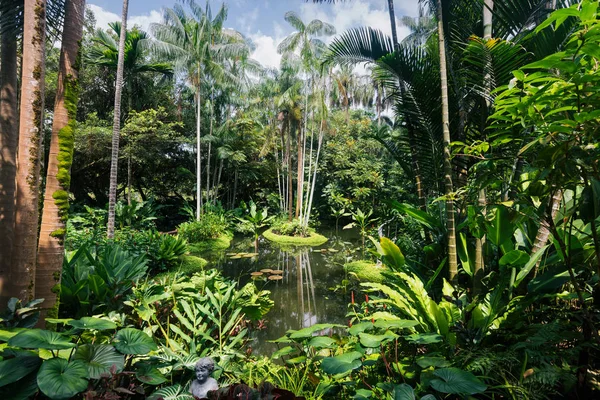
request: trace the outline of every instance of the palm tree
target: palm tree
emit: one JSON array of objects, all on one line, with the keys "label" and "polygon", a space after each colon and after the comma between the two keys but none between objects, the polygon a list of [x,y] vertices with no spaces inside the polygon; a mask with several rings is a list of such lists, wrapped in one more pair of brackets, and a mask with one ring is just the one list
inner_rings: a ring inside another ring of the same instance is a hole
[{"label": "palm tree", "polygon": [[54,285],[59,282],[64,254],[63,240],[65,233],[65,223],[69,207],[67,194],[70,182],[70,168],[72,160],[74,139],[73,135],[77,108],[78,86],[78,60],[83,29],[85,6],[85,0],[68,0],[66,4],[65,19],[61,44],[61,52],[53,122],[46,180],[45,194],[38,248],[37,265],[35,276],[36,286],[36,298],[46,299],[42,304],[44,316],[55,307],[57,296],[52,290]]},{"label": "palm tree", "polygon": [[[316,18],[306,25],[295,12],[286,12],[285,19],[296,31],[289,35],[279,44],[277,49],[280,54],[284,54],[285,59],[290,61],[297,57],[296,52],[298,52],[303,65],[304,70],[309,77],[316,68],[317,61],[326,48],[325,44],[316,37],[331,35],[335,33],[335,27]],[[297,178],[296,201],[296,210],[295,214],[296,218],[301,217],[304,197],[303,191],[304,187],[304,147],[308,112],[307,108],[308,104],[309,89],[311,85],[310,77],[306,82],[305,97],[304,122],[298,131],[297,140]]]},{"label": "palm tree", "polygon": [[17,105],[18,101],[17,88],[18,40],[18,28],[23,26],[18,17],[23,7],[15,7],[14,3],[5,0],[0,2],[0,14],[1,18],[0,27],[0,152],[0,243],[4,243],[0,256],[0,304],[6,304],[7,299],[2,289],[4,281],[8,278],[7,273],[11,268],[15,213],[16,175],[16,162],[18,139],[18,122]]},{"label": "palm tree", "polygon": [[22,73],[22,81],[20,101],[20,116],[17,173],[16,210],[12,262],[8,277],[6,292],[10,295],[25,301],[32,297],[34,292],[37,245],[40,161],[43,126],[44,92],[45,58],[45,20],[46,0],[25,0],[23,40]]},{"label": "palm tree", "polygon": [[120,34],[116,81],[114,109],[113,130],[112,141],[109,198],[108,222],[107,227],[107,237],[113,240],[114,234],[116,197],[119,144],[120,133],[121,97],[123,82],[123,77],[125,49],[126,29],[128,6],[128,0],[124,0],[123,4],[121,28]]},{"label": "palm tree", "polygon": [[223,29],[223,24],[227,17],[227,7],[223,4],[213,19],[208,1],[204,10],[192,0],[188,3],[192,12],[190,17],[180,5],[175,5],[173,9],[166,9],[163,23],[152,25],[153,33],[157,40],[153,45],[157,53],[176,60],[176,64],[179,69],[186,72],[190,82],[196,90],[196,132],[197,150],[196,215],[199,220],[203,205],[202,192],[201,135],[202,84],[207,74],[216,77],[229,76],[221,63],[224,59],[237,57],[242,58],[247,57],[249,50],[242,36],[236,31]]},{"label": "palm tree", "polygon": [[[132,110],[140,110],[133,105],[140,96],[139,78],[146,73],[152,73],[161,75],[163,79],[169,78],[174,74],[170,63],[149,61],[143,45],[150,37],[135,26],[132,30],[126,31],[123,77],[127,91],[127,105],[126,116]],[[121,22],[113,22],[108,24],[114,34],[112,35],[99,29],[93,39],[94,45],[86,54],[88,62],[105,67],[113,71],[117,71],[118,57],[118,44],[114,37],[120,38],[121,28]],[[127,159],[127,202],[131,205],[132,181],[131,144],[128,144]]]}]

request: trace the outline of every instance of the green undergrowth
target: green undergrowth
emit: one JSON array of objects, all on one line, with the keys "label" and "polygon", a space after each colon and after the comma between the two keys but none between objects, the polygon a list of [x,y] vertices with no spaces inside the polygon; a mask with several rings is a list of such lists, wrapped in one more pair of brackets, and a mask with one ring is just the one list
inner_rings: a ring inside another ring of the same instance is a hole
[{"label": "green undergrowth", "polygon": [[226,249],[230,247],[233,236],[229,233],[225,233],[214,239],[208,239],[194,243],[189,243],[189,249],[190,253],[194,254],[199,253],[210,251],[222,250]]},{"label": "green undergrowth", "polygon": [[356,279],[362,282],[370,282],[383,283],[385,279],[382,273],[389,271],[387,267],[383,265],[378,265],[373,262],[365,260],[359,260],[344,264],[344,270]]},{"label": "green undergrowth", "polygon": [[290,236],[284,235],[280,235],[273,232],[271,228],[263,233],[263,237],[270,241],[275,243],[284,245],[303,246],[318,246],[326,243],[328,239],[324,236],[320,235],[313,231],[310,231],[309,237]]},{"label": "green undergrowth", "polygon": [[192,255],[185,255],[181,257],[181,264],[177,267],[159,274],[158,273],[157,277],[162,277],[179,274],[186,275],[191,275],[195,273],[202,272],[208,263],[208,261],[200,257]]}]

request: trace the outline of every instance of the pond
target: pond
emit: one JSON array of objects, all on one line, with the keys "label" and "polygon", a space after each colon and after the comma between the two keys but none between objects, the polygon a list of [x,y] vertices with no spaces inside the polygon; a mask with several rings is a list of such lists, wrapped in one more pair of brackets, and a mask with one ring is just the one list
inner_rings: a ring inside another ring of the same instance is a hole
[{"label": "pond", "polygon": [[263,238],[259,238],[258,256],[250,258],[233,258],[227,254],[242,252],[255,252],[253,240],[246,238],[234,238],[231,247],[219,252],[206,253],[202,255],[211,265],[221,270],[225,276],[239,281],[240,287],[252,279],[250,274],[265,269],[269,269],[282,271],[280,280],[267,280],[266,275],[255,280],[257,288],[271,291],[271,297],[275,304],[271,310],[265,317],[264,325],[252,331],[251,341],[248,345],[254,354],[269,355],[277,350],[277,345],[268,341],[280,338],[290,329],[296,330],[319,323],[334,323],[347,324],[347,305],[350,300],[350,293],[345,293],[340,283],[346,278],[343,267],[344,263],[355,255],[359,258],[360,237],[354,229],[337,232],[320,232],[330,239],[322,246],[282,247]]}]

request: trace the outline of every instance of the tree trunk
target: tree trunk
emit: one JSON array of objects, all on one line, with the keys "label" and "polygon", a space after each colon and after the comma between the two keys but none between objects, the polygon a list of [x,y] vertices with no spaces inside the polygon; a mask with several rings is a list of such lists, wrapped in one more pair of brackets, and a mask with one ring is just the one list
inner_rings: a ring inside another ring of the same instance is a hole
[{"label": "tree trunk", "polygon": [[[482,238],[476,238],[475,261],[473,276],[473,294],[478,295],[482,290],[482,284],[481,282],[484,276],[484,259],[483,248],[486,239],[484,235]],[[492,38],[492,26],[493,18],[492,14],[493,6],[493,0],[485,0],[483,12],[483,16],[484,40],[488,40]],[[491,105],[488,99],[491,91],[490,82],[492,82],[488,73],[484,78],[486,109],[487,111]],[[486,210],[486,194],[485,189],[480,189],[478,197],[478,204],[485,216]],[[485,62],[489,64],[489,60]]]},{"label": "tree trunk", "polygon": [[200,66],[198,66],[198,85],[196,98],[197,104],[197,119],[196,124],[197,146],[197,158],[196,162],[197,172],[196,170],[197,178],[196,184],[197,188],[197,192],[196,207],[197,205],[196,216],[197,220],[200,220],[200,216],[202,213],[203,204],[202,195],[201,163],[201,100],[200,77]]},{"label": "tree trunk", "polygon": [[304,128],[298,129],[297,144],[298,149],[297,152],[297,173],[296,204],[295,217],[299,219],[302,211],[303,189],[303,167],[304,165],[303,144]]},{"label": "tree trunk", "polygon": [[440,65],[442,112],[444,150],[444,165],[446,205],[446,211],[448,239],[448,247],[449,281],[456,282],[458,271],[456,244],[455,217],[453,195],[452,170],[450,148],[449,112],[446,56],[445,37],[443,23],[442,0],[437,0],[438,37],[439,43]]},{"label": "tree trunk", "polygon": [[20,102],[20,120],[16,184],[17,186],[15,224],[12,263],[9,273],[6,291],[8,295],[26,301],[33,298],[34,294],[38,225],[40,159],[42,151],[44,96],[45,56],[45,16],[46,4],[45,0],[25,0],[24,19],[21,93]]},{"label": "tree trunk", "polygon": [[9,272],[12,267],[11,257],[14,237],[16,181],[16,159],[19,133],[17,107],[18,98],[17,93],[17,46],[16,27],[3,27],[1,34],[0,61],[0,241],[2,248],[0,252],[0,307],[4,307],[8,300],[3,289],[8,284]]},{"label": "tree trunk", "polygon": [[117,187],[118,160],[121,117],[121,98],[123,83],[124,55],[124,44],[125,46],[127,16],[128,10],[128,0],[124,0],[123,3],[121,27],[119,45],[119,49],[117,65],[117,71],[115,93],[113,127],[112,142],[110,179],[107,235],[108,239],[113,239],[114,235],[116,195]]},{"label": "tree trunk", "polygon": [[[545,210],[541,218],[540,223],[531,251],[531,256],[532,256],[543,248],[547,244],[550,234],[550,229],[551,223],[549,222],[554,220],[559,210],[562,199],[562,190],[559,189],[554,192],[554,194],[550,200],[549,209]],[[539,259],[534,268],[533,276],[537,275],[541,262],[541,258]]]},{"label": "tree trunk", "polygon": [[388,0],[388,4],[389,12],[391,26],[393,45],[394,43],[394,47],[396,50],[399,44],[397,34],[395,17],[394,6],[393,0]]},{"label": "tree trunk", "polygon": [[36,297],[45,299],[41,306],[43,310],[39,321],[41,325],[45,325],[45,316],[57,318],[57,295],[52,289],[60,280],[64,251],[63,241],[65,234],[65,225],[69,209],[68,194],[70,183],[70,172],[73,155],[74,131],[76,121],[78,94],[78,74],[80,51],[80,42],[82,37],[85,8],[85,0],[68,0],[66,4],[65,17],[61,46],[61,51],[51,140],[46,181],[46,186],[38,250],[35,280],[36,284],[35,293]]},{"label": "tree trunk", "polygon": [[289,120],[287,116],[286,116],[285,122],[287,126],[286,149],[287,166],[288,180],[287,184],[288,194],[288,220],[292,222],[293,210],[293,187],[292,170],[291,147],[291,136]]},{"label": "tree trunk", "polygon": [[207,164],[207,174],[206,172],[207,180],[206,186],[207,188],[207,201],[210,202],[210,172],[211,150],[211,143],[213,131],[213,125],[214,103],[214,88],[213,86],[210,105],[210,128],[209,133],[210,139],[208,143]]},{"label": "tree trunk", "polygon": [[[323,137],[323,128],[324,122],[322,119],[320,126],[317,148],[316,157],[314,167],[314,171],[312,180],[312,184],[310,190],[309,199],[305,219],[305,226],[308,226],[310,218],[315,187],[315,185],[318,169],[319,158],[322,145]],[[336,218],[336,233],[337,231],[337,224],[338,220]]]}]

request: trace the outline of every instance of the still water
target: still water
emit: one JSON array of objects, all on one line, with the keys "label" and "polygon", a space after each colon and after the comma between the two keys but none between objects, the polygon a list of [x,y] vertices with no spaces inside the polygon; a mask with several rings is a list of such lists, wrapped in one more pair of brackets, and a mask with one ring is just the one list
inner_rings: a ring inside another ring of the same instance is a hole
[{"label": "still water", "polygon": [[279,270],[283,272],[281,280],[255,279],[258,288],[271,291],[271,298],[275,303],[270,312],[266,315],[263,329],[253,329],[249,346],[254,354],[268,355],[277,350],[277,346],[269,341],[280,338],[290,329],[296,330],[319,323],[347,323],[347,306],[351,295],[340,288],[332,290],[346,279],[342,265],[355,254],[360,242],[358,234],[353,231],[341,231],[336,235],[334,231],[328,235],[329,241],[322,246],[310,247],[282,247],[263,238],[259,238],[258,257],[233,259],[226,253],[255,252],[253,240],[245,238],[235,238],[230,248],[221,252],[201,255],[210,262],[210,266],[222,269],[223,275],[239,281],[241,287],[252,278],[250,274],[265,269]]}]

